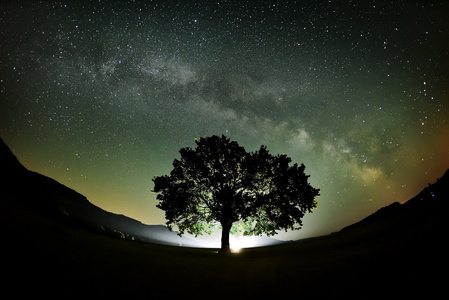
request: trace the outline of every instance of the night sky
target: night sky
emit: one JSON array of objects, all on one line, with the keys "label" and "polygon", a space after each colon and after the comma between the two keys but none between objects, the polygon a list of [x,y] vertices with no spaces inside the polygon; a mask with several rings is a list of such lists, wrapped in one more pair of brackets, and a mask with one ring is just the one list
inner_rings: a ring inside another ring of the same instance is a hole
[{"label": "night sky", "polygon": [[278,238],[299,238],[331,233],[362,219],[382,207],[396,201],[403,203],[441,176],[449,166],[449,1],[331,1],[97,1],[1,1],[0,10],[0,136],[27,168],[53,178],[86,196],[92,203],[108,211],[128,216],[148,224],[165,224],[164,212],[158,209],[151,179],[156,175],[168,174],[180,148],[195,146],[194,138],[225,134],[251,152],[266,144],[271,154],[287,153],[294,162],[305,164],[310,183],[321,190],[317,210],[305,217],[304,229]]}]

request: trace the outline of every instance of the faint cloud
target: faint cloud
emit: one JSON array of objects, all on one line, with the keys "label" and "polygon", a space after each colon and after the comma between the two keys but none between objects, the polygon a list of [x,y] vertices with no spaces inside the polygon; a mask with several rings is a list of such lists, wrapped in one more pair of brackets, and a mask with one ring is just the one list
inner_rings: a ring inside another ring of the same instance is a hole
[{"label": "faint cloud", "polygon": [[301,149],[301,150],[310,151],[315,147],[316,143],[312,139],[307,131],[303,128],[299,128],[299,129],[291,134],[291,138],[289,142],[293,147]]},{"label": "faint cloud", "polygon": [[321,144],[321,161],[323,165],[332,165],[342,177],[352,178],[355,180],[359,181],[364,185],[368,185],[380,180],[384,177],[384,173],[380,167],[368,165],[358,159],[352,154],[352,150],[348,147],[346,142],[340,139],[332,142],[328,141],[323,141]]},{"label": "faint cloud", "polygon": [[185,85],[189,83],[194,82],[197,80],[196,72],[193,67],[183,61],[179,59],[174,58],[152,57],[142,61],[142,62],[138,64],[137,68],[143,75],[154,78],[156,80],[161,80],[173,85]]},{"label": "faint cloud", "polygon": [[104,76],[108,76],[113,74],[115,69],[116,63],[117,65],[117,60],[109,60],[111,61],[104,62],[101,66],[99,70],[100,75]]},{"label": "faint cloud", "polygon": [[380,168],[365,166],[359,167],[361,166],[356,166],[355,170],[357,175],[365,185],[376,182],[377,181],[383,177],[383,173],[381,169]]}]

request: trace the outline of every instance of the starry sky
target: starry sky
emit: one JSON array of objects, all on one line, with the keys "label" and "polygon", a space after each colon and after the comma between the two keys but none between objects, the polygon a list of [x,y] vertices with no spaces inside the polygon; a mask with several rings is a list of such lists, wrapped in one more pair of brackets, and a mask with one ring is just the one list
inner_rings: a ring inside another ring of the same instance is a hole
[{"label": "starry sky", "polygon": [[277,235],[281,239],[295,239],[331,233],[362,219],[382,207],[396,201],[403,203],[441,176],[449,165],[449,1],[318,0],[288,1],[109,1],[90,1],[2,1],[0,11],[0,136],[28,169],[47,175],[85,195],[92,203],[108,211],[128,216],[147,224],[165,224],[164,212],[158,209],[151,179],[156,175],[168,174],[180,148],[195,146],[194,138],[224,134],[251,152],[266,144],[271,154],[287,153],[294,162],[305,164],[310,183],[321,190],[318,209],[305,217],[303,230]]}]

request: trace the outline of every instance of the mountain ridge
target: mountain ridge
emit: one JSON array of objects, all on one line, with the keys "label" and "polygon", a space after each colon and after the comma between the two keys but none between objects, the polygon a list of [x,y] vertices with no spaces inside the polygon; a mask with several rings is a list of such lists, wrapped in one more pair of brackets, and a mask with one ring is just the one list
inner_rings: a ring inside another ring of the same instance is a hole
[{"label": "mountain ridge", "polygon": [[[30,170],[24,167],[0,137],[0,158],[2,166],[1,174],[4,179],[1,189],[3,197],[15,198],[16,204],[23,206],[28,205],[48,217],[103,234],[109,235],[132,240],[170,245],[178,245],[194,247],[199,247],[200,243],[187,238],[179,236],[163,225],[147,225],[129,217],[108,212],[90,202],[85,196],[49,177]],[[20,187],[16,188],[19,182]]]}]

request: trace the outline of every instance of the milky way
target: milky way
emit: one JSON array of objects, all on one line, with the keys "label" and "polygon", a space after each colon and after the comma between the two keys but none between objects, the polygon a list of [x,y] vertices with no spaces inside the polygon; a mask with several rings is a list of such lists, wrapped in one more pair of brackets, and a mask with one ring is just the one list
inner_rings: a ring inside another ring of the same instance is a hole
[{"label": "milky way", "polygon": [[283,237],[294,238],[328,233],[340,229],[395,201],[404,202],[442,174],[449,166],[449,94],[449,26],[447,1],[115,1],[34,1],[22,4],[17,1],[0,5],[0,135],[27,168],[47,175],[82,193],[93,203],[109,211],[127,215],[148,224],[164,224],[164,213],[156,209],[155,195],[151,193],[153,176],[168,173],[180,147],[194,146],[194,137],[225,134],[251,152],[266,144],[272,154],[287,153],[295,162],[304,163],[312,185],[321,189],[318,208],[305,219],[303,231]]}]

